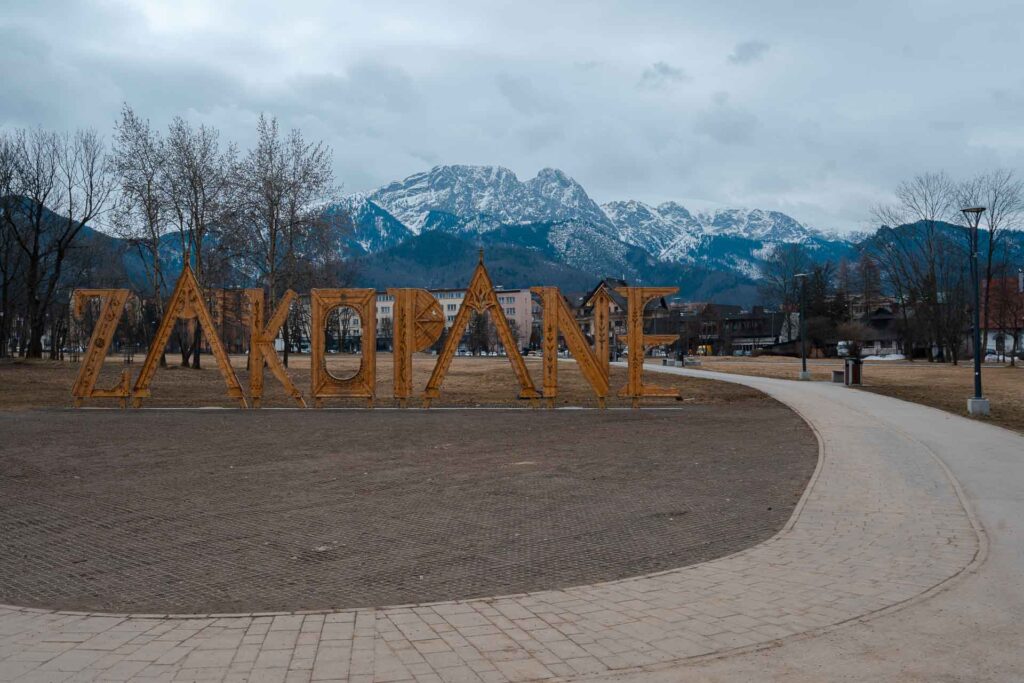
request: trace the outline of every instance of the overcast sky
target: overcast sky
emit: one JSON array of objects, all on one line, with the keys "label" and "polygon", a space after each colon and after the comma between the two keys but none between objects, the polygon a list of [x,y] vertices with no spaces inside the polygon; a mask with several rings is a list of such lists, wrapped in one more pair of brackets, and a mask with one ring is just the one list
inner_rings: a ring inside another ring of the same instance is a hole
[{"label": "overcast sky", "polygon": [[363,191],[441,163],[495,164],[511,168],[524,180],[548,165],[572,175],[599,201],[633,198],[655,203],[667,200],[778,209],[816,227],[843,231],[866,227],[867,212],[900,180],[917,172],[944,169],[958,177],[996,166],[1024,172],[1024,3],[962,1],[751,2],[507,2],[470,1],[274,2],[95,0],[79,1],[5,0],[0,21],[0,125],[111,130],[123,100],[161,127],[175,114],[220,127],[223,135],[246,145],[254,138],[255,118],[261,110],[333,146],[337,179],[347,191]]}]

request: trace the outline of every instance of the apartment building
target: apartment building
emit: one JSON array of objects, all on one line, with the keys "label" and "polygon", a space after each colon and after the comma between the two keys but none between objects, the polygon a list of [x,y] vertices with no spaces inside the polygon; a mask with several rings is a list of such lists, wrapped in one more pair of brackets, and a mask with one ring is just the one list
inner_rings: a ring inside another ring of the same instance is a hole
[{"label": "apartment building", "polygon": [[[506,317],[518,333],[520,347],[526,346],[529,342],[534,316],[534,306],[529,289],[509,289],[496,288],[495,293]],[[436,289],[429,290],[438,302],[444,315],[446,328],[450,328],[463,303],[466,293],[466,289]],[[379,339],[390,339],[393,330],[394,308],[394,297],[384,292],[378,292],[376,302],[377,334]],[[353,316],[349,328],[350,335],[357,336],[360,332],[360,323],[357,316]]]}]

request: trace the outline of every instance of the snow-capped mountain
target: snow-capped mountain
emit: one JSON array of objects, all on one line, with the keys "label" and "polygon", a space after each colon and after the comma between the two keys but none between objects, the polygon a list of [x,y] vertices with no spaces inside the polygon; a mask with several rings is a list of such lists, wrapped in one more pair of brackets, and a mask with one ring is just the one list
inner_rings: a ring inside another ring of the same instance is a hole
[{"label": "snow-capped mountain", "polygon": [[508,168],[487,166],[449,165],[435,168],[386,185],[369,195],[368,199],[384,208],[416,234],[421,233],[432,211],[467,219],[485,215],[490,222],[519,223],[547,220],[552,221],[573,219],[608,225],[608,218],[578,183],[559,170],[547,168],[542,170],[532,179],[523,182]]},{"label": "snow-capped mountain", "polygon": [[723,209],[693,213],[677,202],[667,202],[654,206],[634,200],[610,202],[599,206],[576,181],[558,169],[543,169],[534,177],[522,182],[510,169],[493,166],[445,165],[391,183],[365,195],[352,195],[330,209],[349,213],[355,227],[348,246],[355,255],[379,253],[428,234],[441,233],[474,242],[528,250],[550,264],[563,264],[576,272],[623,276],[635,281],[647,281],[651,278],[679,278],[684,270],[720,273],[749,282],[759,278],[763,263],[780,243],[801,242],[825,259],[848,253],[851,244],[808,227],[782,212],[753,209]]},{"label": "snow-capped mountain", "polygon": [[819,233],[800,223],[786,214],[776,211],[736,209],[722,209],[713,212],[699,214],[698,219],[708,233],[739,236],[769,242],[780,243],[803,242]]},{"label": "snow-capped mountain", "polygon": [[354,194],[345,197],[338,203],[328,208],[328,213],[346,212],[352,220],[353,232],[348,241],[350,249],[360,253],[373,253],[401,243],[414,234],[399,220],[375,203],[369,200],[365,194]]},{"label": "snow-capped mountain", "polygon": [[806,241],[821,235],[782,212],[754,209],[722,209],[693,215],[686,208],[675,202],[666,202],[656,207],[634,200],[605,203],[602,208],[615,226],[621,239],[626,242],[646,249],[663,260],[684,260],[705,235],[723,235],[743,237],[774,244]]},{"label": "snow-capped mountain", "polygon": [[[661,259],[668,249],[673,254],[677,253],[681,257],[696,244],[702,231],[702,227],[685,208],[673,202],[668,202],[656,207],[634,200],[605,203],[601,207],[616,229],[619,239],[625,243],[640,247]],[[678,260],[670,256],[669,260]]]}]

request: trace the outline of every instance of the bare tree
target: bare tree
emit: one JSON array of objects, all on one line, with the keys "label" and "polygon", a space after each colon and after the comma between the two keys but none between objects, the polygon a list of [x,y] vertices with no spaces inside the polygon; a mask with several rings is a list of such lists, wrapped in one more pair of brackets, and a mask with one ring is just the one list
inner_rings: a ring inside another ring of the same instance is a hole
[{"label": "bare tree", "polygon": [[[762,295],[767,303],[775,304],[790,312],[798,306],[800,298],[800,286],[797,274],[808,272],[811,268],[811,260],[802,244],[795,243],[781,245],[775,248],[766,263],[761,286]],[[793,339],[793,331],[789,328],[792,319],[787,316],[787,338]]]},{"label": "bare tree", "polygon": [[485,354],[489,352],[491,336],[488,329],[488,314],[473,312],[468,326],[466,342],[468,348],[473,355]]},{"label": "bare tree", "polygon": [[[235,236],[244,243],[239,251],[259,274],[267,291],[271,310],[284,289],[298,285],[319,257],[315,253],[322,248],[336,249],[325,235],[333,227],[323,207],[335,200],[337,191],[333,184],[332,152],[323,142],[307,143],[299,130],[292,130],[286,138],[281,135],[277,119],[260,115],[257,126],[257,144],[237,165],[234,172],[235,220],[239,227]],[[289,343],[285,344],[285,361],[287,365]]]},{"label": "bare tree", "polygon": [[102,140],[94,131],[81,130],[72,135],[61,135],[37,128],[29,130],[20,129],[4,135],[5,155],[10,155],[12,167],[0,200],[0,215],[24,262],[23,274],[28,343],[25,352],[28,357],[41,358],[48,312],[57,293],[66,259],[86,224],[98,219],[107,208],[112,189]]},{"label": "bare tree", "polygon": [[[955,205],[956,187],[946,173],[924,173],[896,187],[894,203],[875,207],[872,211],[873,218],[882,226],[866,245],[868,252],[881,267],[892,290],[899,300],[906,344],[913,344],[914,330],[910,316],[912,311],[916,322],[924,323],[929,343],[942,344],[953,333],[942,326],[949,322],[942,308],[951,305],[951,293],[941,288],[960,282],[948,268],[961,269],[952,256],[948,221],[952,218]],[[911,349],[905,347],[905,355],[912,357]]]},{"label": "bare tree", "polygon": [[[159,134],[151,128],[149,122],[138,117],[129,105],[124,104],[120,121],[116,124],[112,156],[112,170],[119,186],[111,221],[115,233],[137,252],[146,274],[151,304],[148,308],[156,322],[163,316],[163,294],[167,285],[162,260],[161,249],[169,221],[165,181],[167,151],[165,143]],[[143,325],[146,341],[150,339],[153,331],[150,325]],[[161,354],[161,365],[166,367],[166,356]]]},{"label": "bare tree", "polygon": [[882,295],[881,278],[878,265],[868,251],[863,251],[858,259],[856,266],[856,283],[858,292],[862,299],[864,310],[868,313],[873,312],[875,304],[879,302]]},{"label": "bare tree", "polygon": [[[192,263],[197,278],[204,287],[209,284],[206,276],[207,244],[208,237],[227,224],[231,195],[231,170],[234,165],[237,152],[232,144],[222,151],[218,130],[202,125],[197,128],[177,116],[170,125],[166,142],[166,172],[164,176],[164,189],[173,223],[177,229],[184,258]],[[188,365],[190,355],[194,369],[200,367],[201,329],[194,324],[191,343],[182,339],[182,365]]]},{"label": "bare tree", "polygon": [[[977,176],[960,184],[956,192],[957,208],[972,207],[985,207],[986,211],[982,214],[981,223],[988,241],[982,247],[983,251],[979,256],[983,263],[982,274],[986,283],[1007,273],[998,271],[998,266],[1004,262],[1005,242],[1005,230],[1020,227],[1024,214],[1024,185],[1011,170],[995,170]],[[987,285],[982,292],[981,318],[986,321],[989,317],[990,289]]]},{"label": "bare tree", "polygon": [[[23,253],[16,242],[14,232],[8,221],[0,218],[0,358],[8,356],[16,314],[16,302],[24,298],[20,296],[23,282]],[[1,136],[0,141],[0,211],[6,211],[5,197],[13,196],[14,191],[16,160],[15,149],[10,136]]]}]

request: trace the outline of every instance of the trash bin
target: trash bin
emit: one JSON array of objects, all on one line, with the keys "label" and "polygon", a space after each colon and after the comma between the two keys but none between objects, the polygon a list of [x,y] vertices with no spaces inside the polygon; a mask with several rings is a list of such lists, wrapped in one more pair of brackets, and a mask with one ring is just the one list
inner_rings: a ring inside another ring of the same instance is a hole
[{"label": "trash bin", "polygon": [[863,361],[859,358],[849,357],[845,359],[844,374],[844,384],[847,386],[862,386],[862,367]]}]

